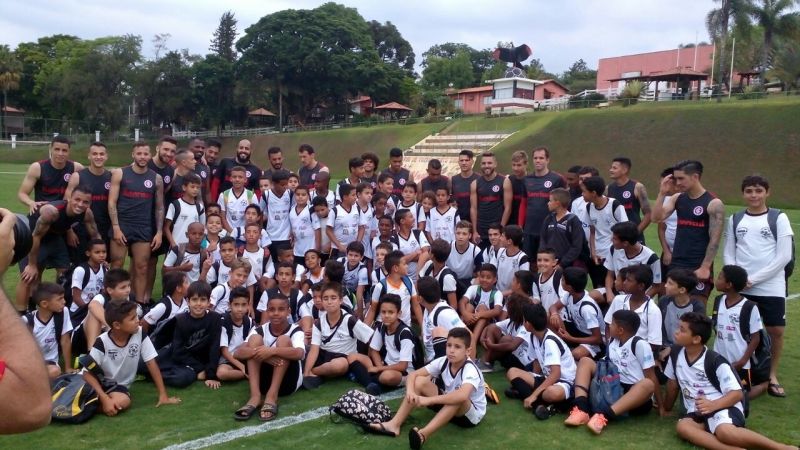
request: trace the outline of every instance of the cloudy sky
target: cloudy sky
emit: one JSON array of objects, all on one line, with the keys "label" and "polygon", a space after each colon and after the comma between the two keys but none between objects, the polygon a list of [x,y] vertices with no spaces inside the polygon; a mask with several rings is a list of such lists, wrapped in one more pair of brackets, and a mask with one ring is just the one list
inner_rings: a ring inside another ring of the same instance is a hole
[{"label": "cloudy sky", "polygon": [[[448,42],[464,42],[475,48],[493,48],[498,41],[512,41],[517,45],[527,43],[549,72],[562,72],[581,57],[595,69],[598,58],[674,48],[681,43],[693,43],[697,34],[700,41],[708,40],[704,25],[705,14],[716,4],[711,0],[562,0],[558,2],[541,0],[511,0],[491,1],[469,0],[380,0],[338,0],[345,5],[357,8],[365,20],[392,21],[413,47],[419,64],[421,54],[434,44]],[[230,8],[238,20],[240,33],[263,16],[287,8],[303,9],[315,7],[325,2],[306,0],[235,0],[224,2],[205,0],[62,0],[54,1],[32,0],[0,0],[0,42],[13,48],[21,42],[34,41],[39,37],[60,33],[92,38],[111,35],[136,34],[143,37],[143,53],[152,56],[151,38],[157,33],[171,33],[167,46],[172,49],[188,48],[192,53],[203,54],[208,52],[209,40],[221,14]]]}]

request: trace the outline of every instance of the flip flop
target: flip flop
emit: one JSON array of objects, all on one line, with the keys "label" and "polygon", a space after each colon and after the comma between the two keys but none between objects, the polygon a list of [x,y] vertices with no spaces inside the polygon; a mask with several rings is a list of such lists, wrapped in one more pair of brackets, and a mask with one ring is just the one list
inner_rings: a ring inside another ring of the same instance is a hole
[{"label": "flip flop", "polygon": [[416,426],[410,430],[408,435],[410,448],[414,450],[419,450],[424,444],[426,439],[424,435],[423,435]]},{"label": "flip flop", "polygon": [[[276,418],[278,414],[278,405],[270,403],[265,403],[260,410],[259,419],[264,422],[270,421]],[[268,417],[264,417],[265,412],[272,415]]]},{"label": "flip flop", "polygon": [[245,421],[251,418],[255,412],[259,408],[256,405],[246,404],[234,413],[234,419],[238,421]]},{"label": "flip flop", "polygon": [[386,429],[383,423],[378,423],[378,428],[373,427],[374,424],[362,424],[362,428],[365,432],[377,435],[392,437],[397,437],[398,435],[391,431]]},{"label": "flip flop", "polygon": [[767,391],[769,395],[775,397],[782,398],[786,397],[786,394],[784,389],[783,386],[777,383],[769,383],[768,387],[768,391]]}]

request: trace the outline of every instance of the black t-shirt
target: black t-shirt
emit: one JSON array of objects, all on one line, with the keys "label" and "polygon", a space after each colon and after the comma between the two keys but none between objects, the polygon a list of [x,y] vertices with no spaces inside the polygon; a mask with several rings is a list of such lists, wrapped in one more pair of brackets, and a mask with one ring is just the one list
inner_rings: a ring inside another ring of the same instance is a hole
[{"label": "black t-shirt", "polygon": [[188,366],[197,372],[206,371],[206,379],[217,380],[216,372],[220,357],[220,338],[222,323],[222,318],[217,312],[209,311],[201,318],[194,318],[187,312],[180,314],[176,317],[175,329],[172,347],[173,351],[173,362],[180,366]]},{"label": "black t-shirt", "polygon": [[262,174],[261,169],[257,166],[248,161],[244,163],[239,162],[234,158],[223,158],[221,161],[217,170],[216,177],[220,180],[219,193],[231,188],[232,184],[230,180],[230,171],[233,167],[238,166],[245,168],[245,175],[247,179],[246,188],[255,191],[259,189],[259,180]]},{"label": "black t-shirt", "polygon": [[638,225],[641,221],[641,206],[639,201],[635,194],[636,180],[632,179],[620,186],[613,182],[608,185],[607,189],[608,193],[608,197],[613,198],[620,202],[625,209],[629,221],[630,221]]},{"label": "black t-shirt", "polygon": [[526,194],[526,214],[524,228],[525,234],[535,236],[539,236],[544,219],[549,212],[547,205],[549,201],[549,194],[553,189],[565,187],[565,181],[558,173],[551,171],[541,177],[534,174],[527,175],[524,179]]},{"label": "black t-shirt", "polygon": [[689,198],[688,194],[681,193],[675,201],[675,210],[677,214],[677,225],[671,266],[690,269],[696,269],[702,264],[710,238],[709,233],[709,225],[710,217],[708,213],[708,205],[716,197],[706,190],[702,195],[695,199]]}]

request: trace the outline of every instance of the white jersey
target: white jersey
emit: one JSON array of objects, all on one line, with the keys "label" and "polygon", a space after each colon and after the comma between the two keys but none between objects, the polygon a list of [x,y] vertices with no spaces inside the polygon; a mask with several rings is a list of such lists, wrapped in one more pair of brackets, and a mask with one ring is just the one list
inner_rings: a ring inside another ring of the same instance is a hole
[{"label": "white jersey", "polygon": [[523,324],[516,325],[512,324],[510,319],[505,319],[494,324],[499,328],[502,334],[509,337],[522,339],[522,341],[518,347],[511,352],[523,365],[527,365],[531,363],[530,355],[528,349],[530,342],[530,333],[525,328]]},{"label": "white jersey", "polygon": [[432,377],[440,379],[444,387],[444,393],[447,394],[456,391],[463,385],[468,384],[473,387],[469,397],[472,407],[467,413],[467,417],[473,424],[477,424],[485,416],[486,410],[486,403],[485,384],[482,372],[472,360],[467,359],[462,368],[453,373],[448,360],[446,356],[435,359],[424,367]]},{"label": "white jersey", "polygon": [[[400,251],[407,255],[423,248],[430,248],[430,245],[425,236],[425,234],[417,230],[412,230],[406,239],[399,232],[394,235],[393,239]],[[417,260],[412,262],[408,262],[408,272],[409,276],[415,283],[418,272]]]},{"label": "white jersey", "polygon": [[561,338],[548,329],[541,341],[534,333],[530,333],[529,348],[530,359],[538,361],[542,371],[542,376],[547,377],[550,373],[550,366],[556,365],[560,366],[560,376],[559,381],[573,384],[577,369],[576,364],[569,348]]},{"label": "white jersey", "polygon": [[226,282],[220,284],[213,288],[210,297],[210,309],[221,315],[223,315],[230,310],[230,297],[231,289],[226,280]]},{"label": "white jersey", "polygon": [[[677,212],[673,211],[667,218],[664,222],[665,224],[665,239],[670,250],[672,250],[674,246],[677,227]],[[665,204],[670,200],[672,196],[666,196],[664,200]]]},{"label": "white jersey", "polygon": [[[231,188],[221,193],[220,192],[217,202],[220,206],[221,211],[225,214],[226,220],[232,228],[245,226],[245,209],[251,204],[257,204],[258,200],[254,192],[248,189],[244,189],[238,196],[234,193],[233,188]],[[182,215],[185,209],[192,208],[193,210],[194,205],[184,208],[187,205],[182,205],[181,210]]]},{"label": "white jersey", "polygon": [[293,193],[286,189],[281,197],[278,197],[270,190],[262,196],[260,204],[266,221],[266,231],[272,241],[285,241],[289,240],[291,228],[290,225],[289,214],[293,204]]},{"label": "white jersey", "polygon": [[578,217],[582,224],[582,228],[587,242],[589,241],[590,237],[590,228],[591,222],[590,222],[586,208],[586,202],[584,198],[580,196],[573,200],[570,211],[572,213]]},{"label": "white jersey", "polygon": [[[336,201],[335,192],[328,190],[327,194],[324,197],[328,206],[329,210],[333,210],[336,205]],[[320,195],[314,190],[310,191],[310,203],[312,203],[314,199]]]},{"label": "white jersey", "polygon": [[[594,300],[589,295],[585,290],[581,299],[576,302],[568,292],[562,297],[561,302],[565,306],[566,316],[566,321],[573,323],[578,331],[586,335],[591,335],[593,329],[599,329],[601,336],[605,334],[604,318],[600,308]],[[601,351],[599,345],[591,345],[592,349],[597,352]]]},{"label": "white jersey", "polygon": [[375,267],[370,274],[370,283],[373,287],[378,284],[383,280],[387,278],[388,274],[384,271],[382,267]]},{"label": "white jersey", "polygon": [[604,263],[605,268],[612,272],[618,277],[619,271],[623,268],[636,265],[645,265],[649,267],[653,275],[653,284],[662,284],[661,262],[658,255],[646,246],[642,245],[640,252],[629,258],[623,249],[610,249],[610,258],[606,259]]},{"label": "white jersey", "polygon": [[263,248],[260,248],[253,252],[243,248],[241,256],[248,260],[251,265],[251,273],[256,280],[260,280],[265,274],[266,269],[271,260],[268,256],[265,256],[265,252]]},{"label": "white jersey", "polygon": [[[183,244],[188,243],[187,229],[190,224],[197,222],[205,225],[205,211],[202,204],[188,203],[181,198],[175,200],[169,205],[164,219],[172,221],[172,235],[176,244]],[[176,218],[176,206],[179,206],[179,214]]]},{"label": "white jersey", "polygon": [[344,267],[344,275],[342,281],[342,286],[355,293],[359,286],[366,286],[369,284],[368,275],[368,270],[365,264],[360,262],[355,265],[355,267],[351,267],[347,260],[344,256],[337,259]]},{"label": "white jersey", "polygon": [[[387,293],[395,294],[399,296],[401,300],[400,319],[407,325],[411,326],[411,301],[412,297],[417,295],[415,284],[407,277],[405,281],[401,280],[398,285],[394,285],[388,277],[385,281],[386,289],[383,289],[383,284],[378,284],[373,287],[371,299],[371,307],[377,308],[380,298],[382,294]],[[376,310],[376,318],[377,316],[377,309]]]},{"label": "white jersey", "polygon": [[594,204],[588,204],[584,211],[588,211],[588,217],[591,225],[595,231],[595,250],[597,255],[605,259],[609,259],[611,255],[610,249],[612,244],[612,236],[611,227],[615,224],[628,221],[627,215],[623,205],[614,199],[609,197],[606,204],[602,209],[598,209]]},{"label": "white jersey", "polygon": [[311,345],[319,345],[320,349],[332,353],[346,355],[356,353],[357,349],[357,342],[369,343],[373,333],[373,329],[353,316],[342,311],[340,319],[337,323],[332,324],[328,322],[327,312],[321,311],[319,315],[318,326],[316,322],[312,329]]},{"label": "white jersey", "polygon": [[375,255],[377,247],[383,242],[388,242],[392,245],[392,250],[398,250],[398,244],[390,240],[385,241],[381,240],[380,236],[378,235],[371,239],[370,246],[373,255]]},{"label": "white jersey", "polygon": [[[721,393],[711,382],[705,371],[705,359],[708,353],[705,347],[700,357],[690,365],[684,348],[680,350],[675,361],[675,370],[670,360],[665,364],[664,373],[666,377],[678,382],[687,414],[696,411],[696,400],[704,396],[707,400],[714,401],[719,399],[730,392],[742,389],[729,364],[720,364],[716,369],[716,374],[720,384]],[[734,406],[744,413],[742,403],[739,402]]]},{"label": "white jersey", "polygon": [[447,261],[447,265],[456,275],[457,279],[472,279],[475,271],[476,264],[476,260],[481,252],[477,246],[470,242],[466,250],[462,252],[457,249],[455,241],[452,242],[450,256],[449,254]]},{"label": "white jersey", "polygon": [[566,293],[561,286],[561,282],[562,274],[560,270],[555,270],[551,276],[543,280],[544,274],[540,273],[537,276],[538,282],[534,282],[532,289],[532,296],[540,301],[545,310],[549,312],[550,308],[555,304],[560,301]]},{"label": "white jersey", "polygon": [[321,231],[321,245],[319,250],[323,253],[326,254],[330,253],[331,247],[331,242],[329,237],[326,232],[328,223],[332,223],[333,215],[329,212],[328,217],[322,217],[316,214],[320,227]]},{"label": "white jersey", "polygon": [[434,329],[440,326],[448,331],[456,327],[467,328],[458,313],[444,301],[439,301],[429,312],[427,308],[423,308],[423,321],[422,334],[426,357],[426,361],[430,361],[434,356],[433,339],[432,334]]},{"label": "white jersey", "polygon": [[[176,304],[170,296],[166,296],[162,301],[160,301],[144,315],[143,320],[151,326],[151,327],[159,323],[177,316],[177,315],[188,311],[188,304],[186,299],[181,299],[180,304]],[[167,314],[167,308],[166,301],[171,303],[169,314]]]},{"label": "white jersey", "polygon": [[488,291],[483,290],[482,286],[476,285],[471,285],[466,291],[463,297],[467,298],[470,304],[472,304],[476,309],[481,305],[485,306],[486,308],[490,310],[497,307],[502,307],[504,304],[504,300],[502,292],[498,289],[494,288]]},{"label": "white jersey", "polygon": [[[714,343],[714,350],[721,355],[728,361],[732,363],[737,361],[742,358],[749,344],[742,335],[741,325],[742,308],[747,300],[743,298],[729,308],[726,303],[727,296],[723,294],[719,301],[719,306],[717,311],[716,336]],[[752,307],[749,319],[749,330],[751,335],[761,330],[762,326],[761,316],[757,307]],[[751,365],[749,358],[742,368],[749,369]]]},{"label": "white jersey", "polygon": [[407,327],[397,329],[394,333],[400,333],[399,338],[400,348],[396,348],[395,334],[389,334],[388,331],[380,332],[386,327],[381,323],[373,335],[369,345],[371,349],[378,351],[385,349],[384,363],[388,366],[402,362],[408,362],[407,371],[409,373],[414,370],[413,363],[414,346],[413,331]]},{"label": "white jersey", "polygon": [[292,207],[290,211],[289,218],[291,229],[294,240],[293,246],[294,256],[303,257],[308,250],[316,247],[315,240],[317,231],[321,228],[317,215],[313,213],[309,207],[302,207],[298,213],[297,207]]},{"label": "white jersey", "polygon": [[526,253],[519,249],[516,254],[512,255],[508,254],[508,249],[501,248],[495,257],[490,263],[494,265],[497,269],[497,288],[501,291],[506,291],[510,290],[515,273],[520,270],[529,270],[529,259]]},{"label": "white jersey", "polygon": [[192,269],[185,273],[191,282],[198,281],[200,276],[201,268],[201,252],[192,252],[187,249],[184,250],[181,261],[177,261],[178,255],[175,248],[171,248],[165,257],[164,264],[165,267],[176,267],[188,263],[192,264]]},{"label": "white jersey", "polygon": [[[218,270],[213,266],[207,271],[206,281],[210,284],[214,285],[215,283],[218,285],[223,283],[227,283],[230,278],[230,268],[224,262],[220,261]],[[255,285],[257,281],[252,269],[245,283],[245,287]]]},{"label": "white jersey", "polygon": [[70,333],[73,329],[68,308],[65,305],[63,312],[61,330],[60,336],[56,336],[55,321],[59,319],[54,315],[45,323],[40,320],[37,312],[31,313],[32,323],[28,323],[28,314],[21,317],[31,331],[35,340],[41,351],[45,361],[49,362],[58,363],[59,359],[59,343],[62,336]]},{"label": "white jersey", "polygon": [[777,217],[776,226],[777,236],[773,236],[768,220],[768,214],[752,215],[746,212],[738,224],[737,230],[733,230],[733,215],[729,219],[726,228],[726,241],[724,249],[724,258],[725,264],[734,264],[742,267],[748,272],[748,281],[752,282],[752,287],[743,290],[741,294],[748,295],[775,297],[786,297],[786,281],[784,276],[785,258],[782,262],[777,255],[784,253],[785,257],[790,257],[791,251],[793,231],[786,214],[782,213]]},{"label": "white jersey", "polygon": [[357,203],[355,206],[358,208],[361,215],[361,222],[365,227],[362,240],[362,243],[364,247],[364,258],[373,259],[374,257],[374,253],[371,244],[373,235],[377,235],[378,231],[377,221],[375,220],[374,213],[374,208],[369,204],[366,209],[360,208]]},{"label": "white jersey", "polygon": [[[105,266],[100,265],[97,271],[86,265],[81,264],[75,267],[72,274],[71,287],[81,289],[81,300],[87,305],[95,295],[102,293],[103,288],[104,276],[106,271]],[[76,312],[79,307],[74,301],[69,308],[70,312]],[[84,284],[87,271],[89,275],[87,282]]]},{"label": "white jersey", "polygon": [[[662,345],[662,314],[655,301],[646,296],[646,301],[637,309],[634,311],[640,318],[640,325],[636,335],[646,340],[649,344],[658,346]],[[604,320],[606,324],[611,324],[613,315],[617,310],[630,310],[630,295],[622,294],[616,296],[613,300],[606,313]]]},{"label": "white jersey", "polygon": [[107,332],[100,335],[95,341],[89,355],[102,370],[104,381],[110,381],[115,382],[123,386],[128,387],[132,384],[136,376],[140,360],[146,362],[152,360],[158,356],[156,351],[149,337],[140,328],[130,337],[125,345],[119,348]]},{"label": "white jersey", "polygon": [[[608,349],[608,358],[617,366],[620,376],[620,382],[627,385],[632,385],[644,379],[644,370],[654,367],[655,363],[653,353],[650,345],[643,339],[638,339],[631,337],[625,343],[620,343],[617,339],[613,339],[609,342]],[[636,341],[636,348],[632,347],[633,341]]]},{"label": "white jersey", "polygon": [[339,242],[346,247],[351,242],[355,241],[360,227],[364,225],[357,205],[351,205],[349,212],[343,205],[337,205],[332,212],[333,217],[329,219],[327,226],[333,229],[334,235]]},{"label": "white jersey", "polygon": [[457,280],[452,270],[445,265],[442,268],[438,273],[434,273],[434,267],[433,260],[428,260],[419,272],[419,277],[430,276],[436,279],[440,287],[440,291],[443,295],[442,300],[448,300],[445,296],[451,293],[456,293],[457,289]]},{"label": "white jersey", "polygon": [[[245,321],[251,320],[251,325],[253,325],[252,320],[246,315],[241,325],[236,325],[231,322],[231,328],[232,336],[228,336],[227,330],[225,326],[221,327],[219,347],[227,347],[229,352],[232,354],[242,345],[246,342],[247,336],[244,335]],[[224,357],[220,357],[220,362],[228,361]]]},{"label": "white jersey", "polygon": [[411,205],[405,206],[401,200],[396,207],[397,211],[405,209],[409,210],[414,218],[414,223],[412,227],[413,230],[418,230],[419,228],[418,223],[425,223],[426,219],[423,209],[421,204],[415,201]]},{"label": "white jersey", "polygon": [[426,222],[426,229],[430,234],[432,239],[441,239],[447,242],[455,242],[455,225],[461,220],[456,208],[449,206],[444,212],[440,212],[438,207],[432,208],[429,213],[428,219]]}]

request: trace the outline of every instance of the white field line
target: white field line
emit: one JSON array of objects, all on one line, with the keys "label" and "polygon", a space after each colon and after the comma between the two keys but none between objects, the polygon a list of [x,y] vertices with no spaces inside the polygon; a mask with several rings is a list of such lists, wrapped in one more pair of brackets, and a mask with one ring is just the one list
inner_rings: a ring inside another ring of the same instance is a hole
[{"label": "white field line", "polygon": [[786,299],[788,300],[791,300],[795,299],[800,298],[800,293],[795,293],[797,294],[793,294],[789,295]]},{"label": "white field line", "polygon": [[25,172],[14,172],[4,171],[0,171],[0,174],[4,174],[19,175],[24,175],[27,173]]},{"label": "white field line", "polygon": [[[244,438],[292,426],[298,424],[318,419],[329,414],[329,408],[325,406],[295,415],[278,419],[258,425],[245,427],[225,432],[216,433],[206,437],[168,446],[164,450],[169,450],[200,449],[232,441],[237,439]],[[385,401],[401,398],[405,394],[405,389],[400,389],[383,395],[380,398]]]}]

